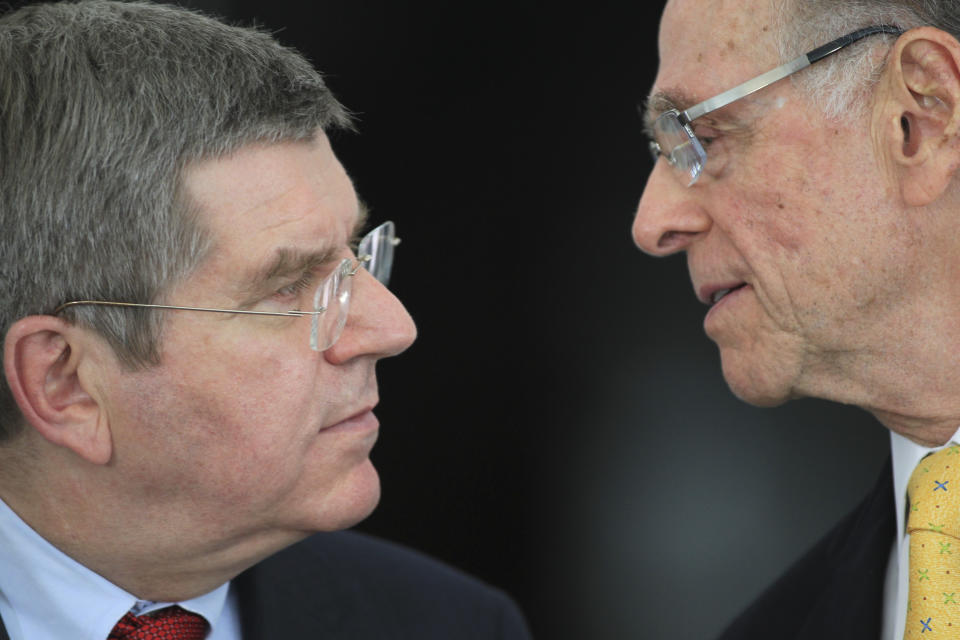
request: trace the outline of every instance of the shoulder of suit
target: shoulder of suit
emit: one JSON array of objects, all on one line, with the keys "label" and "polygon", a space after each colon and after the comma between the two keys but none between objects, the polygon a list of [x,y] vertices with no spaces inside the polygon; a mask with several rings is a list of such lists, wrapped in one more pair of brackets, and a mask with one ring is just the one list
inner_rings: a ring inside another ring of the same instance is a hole
[{"label": "shoulder of suit", "polygon": [[346,637],[409,637],[396,631],[404,628],[417,638],[457,638],[461,640],[496,638],[524,640],[530,637],[523,615],[512,599],[503,592],[436,559],[398,544],[354,531],[317,534],[270,557],[238,578],[241,600],[268,604],[267,609],[302,611],[323,611],[325,628]]}]

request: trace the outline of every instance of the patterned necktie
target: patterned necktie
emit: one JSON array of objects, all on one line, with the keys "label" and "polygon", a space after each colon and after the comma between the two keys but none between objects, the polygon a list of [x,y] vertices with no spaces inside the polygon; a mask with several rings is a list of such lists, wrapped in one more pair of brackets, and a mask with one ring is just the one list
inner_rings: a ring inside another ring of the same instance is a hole
[{"label": "patterned necktie", "polygon": [[923,459],[914,471],[908,485],[909,508],[907,530],[910,535],[910,561],[909,592],[904,640],[960,639],[960,446],[950,446]]},{"label": "patterned necktie", "polygon": [[207,636],[209,625],[205,618],[176,606],[172,606],[151,613],[138,616],[128,613],[120,620],[111,632],[106,640],[203,640]]}]

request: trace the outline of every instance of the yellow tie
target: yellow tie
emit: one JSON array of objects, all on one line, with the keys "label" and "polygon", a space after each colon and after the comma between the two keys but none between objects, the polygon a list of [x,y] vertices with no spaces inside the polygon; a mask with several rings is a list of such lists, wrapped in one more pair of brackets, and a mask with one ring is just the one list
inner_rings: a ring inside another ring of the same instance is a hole
[{"label": "yellow tie", "polygon": [[909,508],[907,530],[910,535],[910,561],[909,592],[904,640],[960,639],[960,446],[950,446],[923,459],[914,471],[908,485]]}]

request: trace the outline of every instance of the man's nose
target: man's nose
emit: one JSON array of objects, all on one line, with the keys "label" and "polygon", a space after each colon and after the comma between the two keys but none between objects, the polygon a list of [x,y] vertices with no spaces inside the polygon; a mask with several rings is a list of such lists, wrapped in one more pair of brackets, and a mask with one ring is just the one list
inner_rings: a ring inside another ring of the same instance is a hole
[{"label": "man's nose", "polygon": [[325,359],[332,364],[341,364],[359,356],[369,356],[381,358],[397,355],[407,349],[416,339],[417,331],[413,320],[399,299],[364,268],[360,268],[354,277],[358,278],[352,290],[349,314],[342,334],[336,343],[324,352]]},{"label": "man's nose", "polygon": [[708,233],[712,223],[711,219],[700,203],[693,188],[685,187],[674,173],[676,171],[664,160],[659,160],[648,180],[641,198],[632,227],[632,235],[637,246],[646,253],[656,256],[665,256],[685,249],[699,237]]}]

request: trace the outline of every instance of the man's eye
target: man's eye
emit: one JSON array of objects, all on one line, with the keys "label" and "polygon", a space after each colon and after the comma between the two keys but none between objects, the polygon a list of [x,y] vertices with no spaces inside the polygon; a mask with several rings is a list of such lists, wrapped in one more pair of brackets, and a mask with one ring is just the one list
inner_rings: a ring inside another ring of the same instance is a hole
[{"label": "man's eye", "polygon": [[696,135],[702,146],[706,148],[716,141],[717,137],[715,133],[711,131],[697,131]]},{"label": "man's eye", "polygon": [[701,143],[701,145],[705,148],[709,146],[717,140],[719,136],[719,132],[715,129],[708,127],[699,127],[694,131],[697,138]]},{"label": "man's eye", "polygon": [[306,274],[296,281],[276,291],[273,297],[282,298],[295,298],[303,291],[308,288],[312,281],[312,274]]}]

